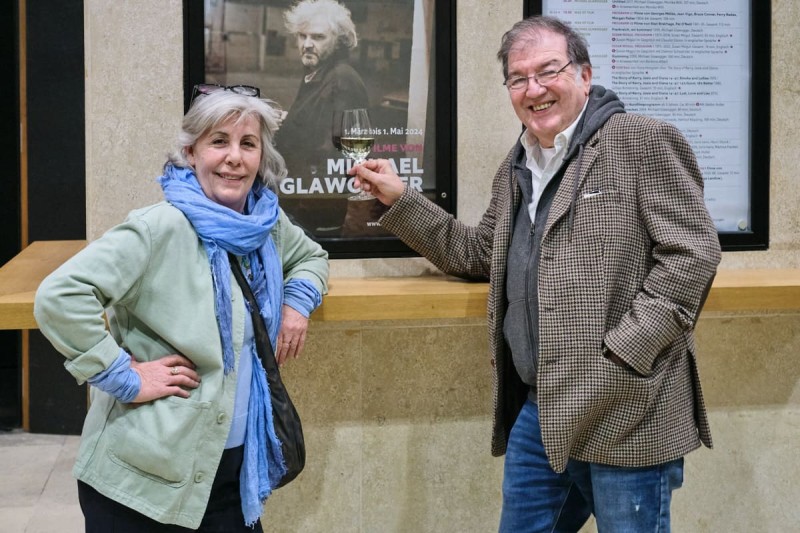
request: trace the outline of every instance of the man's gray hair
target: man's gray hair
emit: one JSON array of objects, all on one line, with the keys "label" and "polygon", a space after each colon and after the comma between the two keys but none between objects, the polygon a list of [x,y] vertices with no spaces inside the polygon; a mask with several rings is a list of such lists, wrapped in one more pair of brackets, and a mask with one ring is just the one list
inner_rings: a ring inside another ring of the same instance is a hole
[{"label": "man's gray hair", "polygon": [[335,0],[302,0],[296,4],[284,14],[285,27],[292,34],[299,34],[313,17],[321,16],[328,21],[331,31],[336,35],[337,49],[348,50],[357,47],[357,35],[354,23],[352,22],[350,10]]},{"label": "man's gray hair", "polygon": [[191,168],[187,158],[187,150],[196,144],[197,140],[215,127],[233,118],[237,123],[253,116],[260,125],[261,157],[259,168],[259,175],[263,183],[273,189],[287,174],[284,159],[275,148],[272,141],[274,134],[278,127],[278,119],[280,112],[269,100],[239,94],[229,91],[221,90],[209,94],[198,96],[183,119],[175,150],[169,154],[167,162],[177,167]]},{"label": "man's gray hair", "polygon": [[534,16],[519,21],[508,31],[502,36],[500,49],[497,54],[497,58],[502,62],[503,74],[503,80],[508,78],[508,57],[511,50],[528,42],[535,42],[538,38],[539,31],[550,31],[564,36],[567,43],[567,51],[568,59],[579,69],[584,66],[591,66],[587,42],[583,37],[564,22],[554,17],[546,16]]}]

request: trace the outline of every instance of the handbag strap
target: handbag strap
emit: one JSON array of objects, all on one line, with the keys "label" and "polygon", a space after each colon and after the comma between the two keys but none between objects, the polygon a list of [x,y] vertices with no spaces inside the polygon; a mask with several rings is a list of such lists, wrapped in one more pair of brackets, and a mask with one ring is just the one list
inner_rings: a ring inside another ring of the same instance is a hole
[{"label": "handbag strap", "polygon": [[233,274],[243,293],[249,304],[254,330],[256,341],[256,348],[259,356],[265,369],[268,373],[278,371],[278,369],[273,348],[257,302],[248,283],[247,282],[242,271],[237,258],[232,253],[228,252],[228,256]]}]

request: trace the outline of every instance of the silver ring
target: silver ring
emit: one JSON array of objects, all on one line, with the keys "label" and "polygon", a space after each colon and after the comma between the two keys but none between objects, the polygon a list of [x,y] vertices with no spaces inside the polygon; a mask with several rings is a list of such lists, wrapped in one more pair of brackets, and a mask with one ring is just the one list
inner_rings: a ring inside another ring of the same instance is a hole
[{"label": "silver ring", "polygon": [[171,373],[172,375],[176,375],[179,374],[179,369],[177,366],[173,366],[171,369]]}]

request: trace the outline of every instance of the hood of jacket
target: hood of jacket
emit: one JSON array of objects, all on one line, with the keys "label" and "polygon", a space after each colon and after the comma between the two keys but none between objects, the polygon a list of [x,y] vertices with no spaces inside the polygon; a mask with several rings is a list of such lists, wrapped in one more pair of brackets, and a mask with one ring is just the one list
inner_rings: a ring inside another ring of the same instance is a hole
[{"label": "hood of jacket", "polygon": [[585,111],[572,137],[565,159],[567,162],[578,153],[581,146],[587,142],[591,136],[598,131],[613,114],[625,112],[624,104],[613,91],[599,85],[593,85],[590,90],[588,101]]}]

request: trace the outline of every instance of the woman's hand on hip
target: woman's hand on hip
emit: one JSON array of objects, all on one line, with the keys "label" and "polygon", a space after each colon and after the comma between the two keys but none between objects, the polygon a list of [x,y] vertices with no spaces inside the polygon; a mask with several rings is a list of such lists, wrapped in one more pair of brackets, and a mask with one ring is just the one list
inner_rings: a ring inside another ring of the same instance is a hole
[{"label": "woman's hand on hip", "polygon": [[171,354],[156,360],[145,362],[138,362],[131,355],[131,368],[140,375],[141,387],[138,395],[134,398],[133,403],[142,403],[169,396],[176,396],[189,399],[190,393],[188,389],[196,389],[200,383],[200,377],[194,364],[184,356],[177,354]]},{"label": "woman's hand on hip", "polygon": [[298,358],[304,347],[308,325],[308,319],[293,308],[284,304],[282,310],[282,321],[277,340],[276,359],[279,365],[283,365],[289,357]]}]

